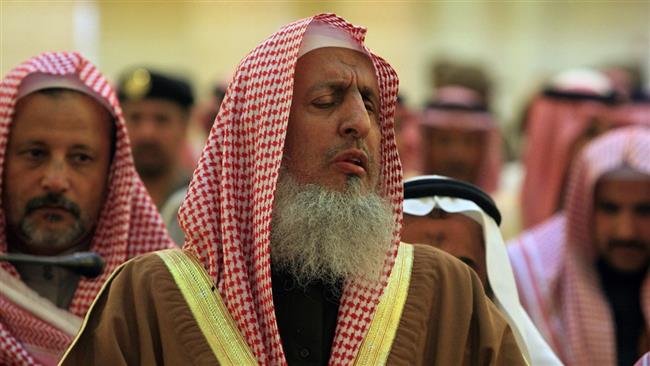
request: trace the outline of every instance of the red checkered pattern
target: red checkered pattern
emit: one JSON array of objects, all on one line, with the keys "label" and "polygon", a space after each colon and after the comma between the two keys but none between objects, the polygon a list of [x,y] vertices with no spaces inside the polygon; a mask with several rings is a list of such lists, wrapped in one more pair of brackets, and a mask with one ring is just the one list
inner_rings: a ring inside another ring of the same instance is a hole
[{"label": "red checkered pattern", "polygon": [[[117,266],[130,258],[145,253],[174,246],[157,211],[134,168],[126,127],[116,95],[104,76],[87,60],[77,53],[58,52],[42,54],[25,62],[14,69],[0,83],[0,170],[4,165],[5,153],[15,106],[18,87],[23,79],[30,74],[39,73],[54,75],[76,75],[84,83],[112,106],[116,125],[116,141],[115,152],[109,176],[109,191],[97,225],[90,249],[103,257],[106,262],[104,273],[96,279],[81,278],[68,311],[82,318],[104,282]],[[61,332],[0,296],[0,347],[0,364],[31,365],[35,363],[20,343],[31,344],[57,352],[62,352],[71,339]],[[7,249],[6,238],[3,234],[0,238],[0,252],[4,253]],[[17,272],[10,264],[4,263],[3,268],[17,277]],[[0,231],[4,232],[5,226],[4,212],[0,212]]]},{"label": "red checkered pattern", "polygon": [[[600,282],[594,264],[597,252],[591,233],[595,184],[602,175],[623,166],[629,166],[650,176],[650,128],[637,126],[621,128],[596,140],[584,150],[574,166],[567,191],[564,214],[557,216],[524,236],[508,249],[524,305],[533,319],[566,364],[573,365],[616,365],[614,327],[610,307],[600,287]],[[646,320],[646,328],[650,330],[650,273],[642,285],[641,304]]]},{"label": "red checkered pattern", "polygon": [[[355,26],[332,14],[322,14],[289,24],[268,38],[242,60],[229,87],[179,214],[181,224],[186,233],[185,247],[199,258],[213,279],[240,331],[260,363],[264,365],[286,365],[276,323],[271,285],[269,236],[274,193],[282,156],[292,98],[294,72],[303,35],[310,22],[318,20],[346,31],[362,45],[365,37],[365,29]],[[382,163],[380,192],[392,202],[395,220],[394,243],[386,257],[382,279],[379,283],[357,280],[347,281],[343,291],[330,365],[347,365],[353,362],[393,265],[397,250],[401,224],[402,174],[393,132],[393,120],[398,84],[397,74],[384,60],[368,51],[375,67],[380,89],[382,145],[381,149]]]},{"label": "red checkered pattern", "polygon": [[572,148],[578,138],[583,134],[594,118],[603,119],[608,111],[608,107],[600,103],[592,101],[579,101],[565,100],[543,96],[535,98],[527,115],[526,128],[526,143],[523,158],[526,173],[522,185],[521,197],[522,217],[524,228],[529,228],[553,216],[561,199],[562,188],[566,183],[566,175],[569,169]]},{"label": "red checkered pattern", "polygon": [[571,152],[578,138],[583,135],[594,119],[599,119],[610,128],[632,125],[641,125],[650,126],[650,107],[646,104],[640,103],[636,104],[630,103],[617,106],[606,105],[593,101],[576,101],[559,99],[540,95],[532,103],[526,120],[526,142],[523,160],[526,172],[522,186],[521,203],[524,228],[529,228],[542,222],[555,214],[562,197],[568,171],[570,167]]}]

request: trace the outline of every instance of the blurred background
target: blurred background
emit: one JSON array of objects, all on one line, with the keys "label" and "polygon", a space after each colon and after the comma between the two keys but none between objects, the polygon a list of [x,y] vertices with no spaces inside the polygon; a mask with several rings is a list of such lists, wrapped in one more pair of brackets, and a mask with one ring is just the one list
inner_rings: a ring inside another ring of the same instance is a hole
[{"label": "blurred background", "polygon": [[[224,88],[240,60],[262,40],[289,22],[323,12],[333,12],[356,24],[369,28],[366,44],[395,68],[400,78],[400,100],[395,121],[397,142],[406,177],[422,174],[440,174],[472,182],[493,195],[505,217],[501,229],[507,239],[561,210],[566,176],[574,156],[585,143],[611,128],[629,124],[650,124],[650,1],[531,1],[509,2],[467,1],[413,2],[406,1],[286,2],[148,1],[0,1],[0,72],[4,75],[17,64],[44,51],[78,50],[93,62],[118,86],[137,165],[146,163],[146,146],[158,148],[148,158],[168,175],[148,178],[143,169],[138,171],[172,231],[178,232],[177,242],[182,243],[182,233],[174,218],[223,96]],[[134,77],[145,75],[148,90],[157,89],[154,74],[138,74],[139,66],[178,76],[190,82],[172,82],[181,109],[173,123],[150,128],[130,117],[143,114],[122,93]],[[160,159],[164,150],[168,159]]]},{"label": "blurred background", "polygon": [[485,1],[397,2],[299,2],[133,1],[1,1],[0,5],[0,71],[3,75],[19,63],[45,50],[78,50],[94,61],[105,74],[115,80],[125,69],[137,65],[145,65],[183,75],[192,80],[198,99],[209,93],[215,82],[227,80],[242,57],[264,38],[288,22],[322,12],[334,12],[352,22],[368,27],[367,44],[395,67],[401,79],[401,90],[409,105],[420,105],[430,97],[432,86],[432,63],[444,59],[460,60],[480,65],[492,79],[491,104],[501,126],[508,132],[516,124],[525,102],[545,78],[568,67],[615,65],[633,66],[641,69],[644,83],[649,86],[648,69],[650,62],[650,1],[605,1],[577,2],[555,1],[489,2]]}]

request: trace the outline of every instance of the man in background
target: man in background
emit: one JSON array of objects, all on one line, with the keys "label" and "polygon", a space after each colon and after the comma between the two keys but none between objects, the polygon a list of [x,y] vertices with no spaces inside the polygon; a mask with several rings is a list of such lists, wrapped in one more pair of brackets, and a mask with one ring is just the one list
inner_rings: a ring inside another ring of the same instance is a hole
[{"label": "man in background", "polygon": [[151,196],[160,210],[171,194],[187,185],[196,160],[192,155],[186,139],[191,109],[194,102],[194,98],[191,86],[186,80],[143,68],[138,68],[121,76],[118,88],[118,95],[122,106],[133,151],[136,168]]},{"label": "man in background", "polygon": [[119,270],[98,300],[62,365],[97,363],[151,364],[160,359],[169,364],[235,364],[296,365],[355,364],[456,365],[461,364],[518,365],[525,364],[508,324],[485,296],[479,280],[468,267],[440,251],[427,246],[400,244],[402,193],[402,172],[395,143],[393,121],[398,85],[396,71],[364,45],[365,29],[351,24],[333,14],[322,14],[286,25],[254,49],[238,66],[179,214],[187,239],[183,250],[166,251],[136,259]]},{"label": "man in background", "polygon": [[619,128],[596,139],[583,149],[572,168],[563,211],[523,234],[507,247],[524,307],[549,343],[567,365],[631,365],[649,348],[650,312],[650,278],[647,271],[650,261],[650,129],[639,126]]},{"label": "man in background", "polygon": [[503,240],[499,231],[500,212],[490,197],[477,187],[465,182],[441,176],[419,176],[404,181],[404,226],[402,232],[403,242],[426,244],[448,252],[468,265],[477,273],[483,284],[486,293],[502,312],[512,328],[522,352],[532,365],[562,365],[542,337],[520,304],[514,279]]},{"label": "man in background", "polygon": [[[1,88],[7,95],[0,104],[2,192],[0,251],[11,262],[3,262],[0,268],[0,365],[55,365],[79,328],[95,296],[114,269],[130,258],[149,252],[173,246],[158,214],[134,168],[125,126],[116,97],[109,84],[90,62],[77,53],[43,53],[13,69],[2,81]],[[78,272],[61,266],[34,264],[35,260],[89,251],[96,253],[106,263],[102,269],[101,260],[90,263],[92,275],[83,276]],[[33,256],[26,262],[16,260],[26,255]]]},{"label": "man in background", "polygon": [[525,147],[522,159],[524,167],[524,178],[521,186],[520,201],[521,216],[523,229],[528,229],[546,220],[562,209],[569,168],[574,158],[588,142],[623,121],[611,119],[616,101],[616,94],[610,81],[604,74],[592,69],[571,69],[562,72],[552,78],[543,92],[534,98],[528,110],[524,121]]},{"label": "man in background", "polygon": [[422,152],[422,160],[421,173],[426,174],[439,174],[471,183],[490,193],[498,189],[502,160],[501,156],[502,142],[499,130],[494,122],[488,107],[489,82],[483,71],[477,68],[463,65],[443,64],[436,67],[436,89],[431,100],[426,106],[420,121],[422,138],[421,144]]}]

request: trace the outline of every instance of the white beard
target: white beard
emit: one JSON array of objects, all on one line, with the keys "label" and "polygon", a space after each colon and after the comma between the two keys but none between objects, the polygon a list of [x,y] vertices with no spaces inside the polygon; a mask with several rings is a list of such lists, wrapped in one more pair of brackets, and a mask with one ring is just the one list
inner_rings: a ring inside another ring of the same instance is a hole
[{"label": "white beard", "polygon": [[317,185],[297,183],[286,171],[281,170],[276,188],[271,229],[271,257],[274,269],[286,271],[294,276],[298,284],[304,286],[316,279],[331,286],[343,279],[361,277],[371,281],[379,279],[387,253],[391,246],[395,224],[391,205],[376,193],[361,193],[361,181],[357,178],[349,178],[347,190],[341,192],[333,191]]}]

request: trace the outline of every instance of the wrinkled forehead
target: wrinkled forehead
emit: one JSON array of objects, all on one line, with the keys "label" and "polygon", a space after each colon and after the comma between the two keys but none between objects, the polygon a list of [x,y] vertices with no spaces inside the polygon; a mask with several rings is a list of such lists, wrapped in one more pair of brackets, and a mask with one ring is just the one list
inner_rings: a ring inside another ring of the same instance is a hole
[{"label": "wrinkled forehead", "polygon": [[[348,86],[350,82],[354,82],[363,88],[372,89],[373,94],[379,95],[379,84],[372,60],[366,54],[346,48],[334,47],[326,47],[310,51],[298,60],[296,65],[295,72],[294,81],[300,81],[300,85],[315,83],[309,87],[329,88],[336,89],[336,86]],[[299,86],[294,85],[294,90]]]}]

